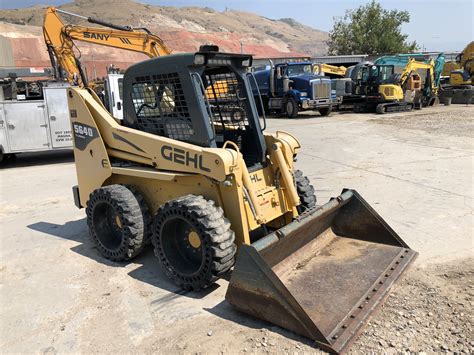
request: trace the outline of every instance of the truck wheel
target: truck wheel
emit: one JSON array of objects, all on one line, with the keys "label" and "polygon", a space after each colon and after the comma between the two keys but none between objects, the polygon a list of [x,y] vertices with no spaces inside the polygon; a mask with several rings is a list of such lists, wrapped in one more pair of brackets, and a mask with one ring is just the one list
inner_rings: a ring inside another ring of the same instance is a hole
[{"label": "truck wheel", "polygon": [[299,214],[307,210],[316,206],[317,199],[314,192],[315,192],[314,187],[310,183],[309,179],[305,176],[301,170],[296,170],[294,174],[295,178],[295,182],[297,190],[298,195],[300,198],[301,204],[297,207]]},{"label": "truck wheel", "polygon": [[319,109],[319,114],[320,112],[321,116],[329,116],[331,114],[332,110],[332,106],[328,106],[330,107],[324,108]]},{"label": "truck wheel", "polygon": [[378,104],[376,107],[376,113],[379,114],[384,114],[386,111],[386,107],[382,104]]},{"label": "truck wheel", "polygon": [[295,118],[298,116],[298,112],[299,110],[298,105],[296,101],[293,97],[288,97],[285,103],[285,111],[288,118]]},{"label": "truck wheel", "polygon": [[100,253],[106,258],[115,261],[121,261],[131,259],[140,253],[145,245],[147,233],[148,210],[142,198],[136,198],[139,194],[122,185],[109,185],[95,190],[91,194],[86,208],[87,220],[90,235]]},{"label": "truck wheel", "polygon": [[222,208],[216,207],[213,201],[208,200],[201,196],[189,195],[168,202],[162,206],[155,217],[153,232],[153,243],[155,247],[155,253],[163,267],[166,274],[172,281],[183,289],[192,290],[199,290],[211,285],[234,265],[237,247],[234,243],[235,235],[231,229],[230,223],[224,216]]}]

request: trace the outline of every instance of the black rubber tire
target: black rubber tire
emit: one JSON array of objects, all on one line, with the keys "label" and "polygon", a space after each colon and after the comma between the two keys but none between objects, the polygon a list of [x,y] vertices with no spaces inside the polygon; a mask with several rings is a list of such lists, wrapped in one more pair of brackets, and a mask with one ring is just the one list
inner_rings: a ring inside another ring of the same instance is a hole
[{"label": "black rubber tire", "polygon": [[294,174],[296,188],[297,188],[298,195],[300,198],[301,204],[297,207],[299,214],[307,210],[316,206],[317,199],[315,193],[314,187],[310,183],[309,179],[305,176],[301,170],[296,170]]},{"label": "black rubber tire", "polygon": [[384,114],[386,111],[386,107],[382,104],[378,104],[376,107],[376,113],[379,114]]},{"label": "black rubber tire", "polygon": [[329,116],[331,114],[332,110],[332,106],[328,106],[330,107],[324,108],[319,109],[319,112],[321,116]]},{"label": "black rubber tire", "polygon": [[[235,235],[228,220],[224,215],[222,208],[216,206],[214,201],[208,200],[202,196],[188,195],[168,202],[160,208],[154,219],[153,234],[152,241],[155,248],[155,254],[158,258],[167,276],[178,286],[187,290],[200,290],[211,285],[234,266],[237,248],[234,242]],[[194,231],[199,238],[199,246],[193,247],[189,237]]]},{"label": "black rubber tire", "polygon": [[137,187],[133,185],[125,185],[134,195],[137,200],[140,207],[142,211],[142,216],[144,225],[143,248],[151,244],[152,234],[153,220],[150,211],[146,202],[142,194],[139,192]]},{"label": "black rubber tire", "polygon": [[88,227],[91,238],[99,251],[105,258],[115,261],[121,261],[128,260],[138,255],[143,249],[146,244],[147,236],[150,232],[149,226],[149,213],[143,199],[136,190],[133,191],[126,186],[114,184],[97,189],[91,193],[86,210]]},{"label": "black rubber tire", "polygon": [[[288,97],[284,104],[284,110],[288,118],[295,118],[299,115],[298,114],[299,109],[298,104],[294,98],[292,97]],[[288,108],[291,107],[291,108],[289,111]]]}]

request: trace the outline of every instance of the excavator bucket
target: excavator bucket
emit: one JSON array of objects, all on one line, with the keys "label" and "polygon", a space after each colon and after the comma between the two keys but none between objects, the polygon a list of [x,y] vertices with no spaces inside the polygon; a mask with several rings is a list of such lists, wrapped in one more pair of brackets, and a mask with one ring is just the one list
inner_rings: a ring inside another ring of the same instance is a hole
[{"label": "excavator bucket", "polygon": [[367,320],[388,294],[391,287],[417,256],[355,190],[344,190],[339,197],[331,199],[327,204],[303,213],[293,222],[250,245],[241,245],[226,295],[227,301],[241,311],[312,339],[323,349],[332,353],[344,352],[362,329]]}]

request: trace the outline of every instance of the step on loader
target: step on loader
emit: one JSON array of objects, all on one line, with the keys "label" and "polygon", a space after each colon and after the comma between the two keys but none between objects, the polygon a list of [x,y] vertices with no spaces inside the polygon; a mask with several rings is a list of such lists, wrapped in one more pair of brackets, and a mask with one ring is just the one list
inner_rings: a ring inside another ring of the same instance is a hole
[{"label": "step on loader", "polygon": [[265,117],[259,118],[257,107],[263,103],[252,93],[258,89],[251,71],[252,57],[248,55],[223,53],[214,46],[205,46],[195,53],[169,55],[135,64],[125,72],[123,86],[124,121],[112,118],[91,89],[74,87],[68,88],[68,99],[74,139],[74,151],[78,183],[73,189],[76,206],[86,209],[89,232],[99,252],[108,259],[119,261],[134,258],[151,243],[157,257],[167,276],[182,289],[199,290],[209,286],[225,274],[232,273],[226,296],[229,303],[242,311],[315,340],[320,347],[333,352],[344,351],[416,255],[355,190],[348,190],[321,206],[317,206],[313,187],[301,171],[295,169],[294,162],[301,147],[297,139],[286,132],[265,133]]}]

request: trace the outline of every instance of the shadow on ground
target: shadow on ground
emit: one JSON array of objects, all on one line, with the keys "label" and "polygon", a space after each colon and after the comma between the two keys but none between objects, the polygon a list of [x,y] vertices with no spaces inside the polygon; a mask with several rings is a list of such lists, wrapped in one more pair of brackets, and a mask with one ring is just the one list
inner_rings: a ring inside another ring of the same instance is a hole
[{"label": "shadow on ground", "polygon": [[251,316],[237,310],[224,300],[212,308],[203,308],[208,312],[216,316],[249,328],[257,329],[261,329],[265,328],[272,332],[279,334],[284,337],[306,344],[306,345],[316,347],[315,343],[312,340],[296,334],[267,322]]},{"label": "shadow on ground", "polygon": [[[27,226],[28,228],[60,238],[73,241],[80,244],[71,248],[72,251],[97,262],[112,267],[124,267],[132,263],[139,266],[128,273],[130,277],[158,288],[168,291],[168,294],[153,301],[152,304],[169,302],[182,296],[194,299],[201,299],[212,293],[221,286],[216,284],[200,292],[187,291],[181,289],[169,281],[161,267],[158,260],[154,255],[153,248],[150,246],[140,255],[131,261],[121,262],[113,262],[101,256],[92,241],[89,237],[85,218],[68,222],[62,225],[48,222],[38,222]],[[281,328],[247,315],[238,311],[224,300],[212,308],[204,308],[204,310],[220,318],[254,329],[260,329],[264,328],[288,338],[310,345],[315,345],[311,341]],[[229,280],[229,276],[223,278]]]},{"label": "shadow on ground", "polygon": [[0,169],[17,168],[22,167],[35,166],[57,164],[73,162],[74,161],[73,150],[61,150],[59,151],[39,152],[31,153],[27,153],[17,154],[6,159],[0,164]]},{"label": "shadow on ground", "polygon": [[196,299],[200,299],[206,297],[220,286],[216,284],[203,291],[198,292],[183,290],[168,280],[159,263],[158,259],[154,257],[153,249],[151,245],[146,248],[139,256],[130,261],[118,262],[111,261],[101,256],[98,250],[89,236],[87,228],[86,219],[84,218],[79,220],[67,222],[63,225],[46,222],[39,222],[26,226],[30,229],[68,240],[74,241],[81,244],[71,248],[72,251],[102,264],[112,267],[124,267],[132,263],[140,266],[127,274],[140,281],[165,290],[174,294],[165,297],[172,299],[176,296],[183,296]]}]

